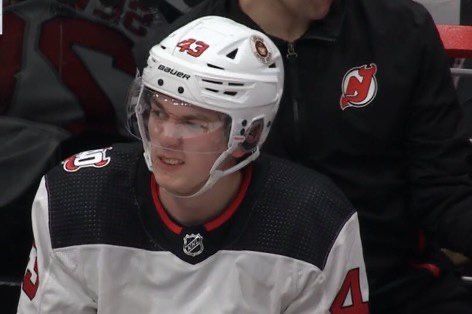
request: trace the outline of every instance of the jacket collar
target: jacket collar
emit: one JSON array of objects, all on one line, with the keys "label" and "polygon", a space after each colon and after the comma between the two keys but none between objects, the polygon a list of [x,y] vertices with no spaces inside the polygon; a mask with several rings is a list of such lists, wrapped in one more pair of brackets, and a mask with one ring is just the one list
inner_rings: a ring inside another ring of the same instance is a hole
[{"label": "jacket collar", "polygon": [[[336,41],[340,34],[345,16],[346,0],[335,0],[332,5],[328,14],[324,19],[315,21],[311,25],[307,32],[299,40],[311,39],[332,42]],[[262,31],[260,27],[248,16],[242,11],[239,5],[239,0],[227,0],[227,12],[229,13],[229,17],[254,29]]]}]

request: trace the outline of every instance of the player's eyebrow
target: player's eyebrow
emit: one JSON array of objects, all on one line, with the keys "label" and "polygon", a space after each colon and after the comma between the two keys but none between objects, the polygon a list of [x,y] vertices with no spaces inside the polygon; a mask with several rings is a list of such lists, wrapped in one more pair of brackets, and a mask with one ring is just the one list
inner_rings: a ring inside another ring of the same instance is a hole
[{"label": "player's eyebrow", "polygon": [[186,115],[181,118],[184,120],[199,120],[207,122],[211,122],[214,120],[207,116],[199,114],[189,114],[191,115]]},{"label": "player's eyebrow", "polygon": [[[188,114],[180,116],[179,117],[180,120],[188,121],[191,120],[200,120],[206,122],[212,122],[219,119],[221,117],[217,116],[215,120],[211,118],[206,115],[198,113],[190,113],[192,114]],[[163,111],[167,114],[169,114],[168,112],[163,106],[161,102],[161,99],[152,97],[154,98],[151,102],[151,105],[157,107]]]}]

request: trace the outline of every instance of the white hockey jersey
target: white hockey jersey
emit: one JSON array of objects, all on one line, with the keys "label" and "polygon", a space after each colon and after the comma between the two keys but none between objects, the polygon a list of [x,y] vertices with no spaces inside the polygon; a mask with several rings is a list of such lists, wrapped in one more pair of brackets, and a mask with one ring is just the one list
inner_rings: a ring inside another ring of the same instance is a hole
[{"label": "white hockey jersey", "polygon": [[189,227],[181,226],[170,217],[159,201],[158,187],[146,167],[138,144],[122,144],[110,148],[82,153],[70,158],[43,178],[34,202],[32,215],[35,240],[22,287],[18,313],[217,313],[368,313],[368,287],[362,253],[357,215],[345,198],[325,177],[299,166],[264,155],[244,171],[244,179],[237,197],[218,217],[202,225]]}]

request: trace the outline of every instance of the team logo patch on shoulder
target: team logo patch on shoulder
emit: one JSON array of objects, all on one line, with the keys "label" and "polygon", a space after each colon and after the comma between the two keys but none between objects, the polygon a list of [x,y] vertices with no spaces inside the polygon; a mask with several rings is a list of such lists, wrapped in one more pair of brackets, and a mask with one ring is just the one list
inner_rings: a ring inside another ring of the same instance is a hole
[{"label": "team logo patch on shoulder", "polygon": [[269,50],[261,37],[256,36],[252,36],[251,38],[252,44],[252,50],[254,54],[262,63],[267,64],[271,62],[272,60],[272,54]]},{"label": "team logo patch on shoulder", "polygon": [[66,172],[75,172],[82,168],[88,167],[101,168],[106,166],[111,162],[111,158],[106,156],[107,150],[113,149],[111,147],[107,147],[109,148],[93,150],[82,152],[70,157],[63,162],[63,167]]},{"label": "team logo patch on shoulder", "polygon": [[351,107],[359,108],[366,106],[373,101],[377,93],[378,86],[376,77],[377,69],[377,65],[373,63],[371,64],[353,68],[348,71],[343,78],[342,87],[342,94],[340,98],[340,106],[342,110]]},{"label": "team logo patch on shoulder", "polygon": [[194,257],[202,253],[204,249],[203,242],[203,238],[199,233],[197,234],[186,234],[183,240],[184,241],[183,248],[183,252],[188,255]]}]

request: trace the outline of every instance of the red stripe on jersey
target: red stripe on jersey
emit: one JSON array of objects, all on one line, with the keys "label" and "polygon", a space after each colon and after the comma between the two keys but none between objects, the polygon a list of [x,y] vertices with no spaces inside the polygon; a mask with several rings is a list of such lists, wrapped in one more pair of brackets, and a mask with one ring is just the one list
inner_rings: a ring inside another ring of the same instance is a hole
[{"label": "red stripe on jersey", "polygon": [[[245,196],[248,188],[251,181],[253,168],[250,164],[243,173],[243,180],[241,184],[237,195],[226,209],[224,209],[220,215],[215,218],[204,225],[204,226],[207,231],[211,231],[219,227],[232,217],[241,203]],[[164,208],[159,198],[159,188],[155,179],[153,175],[151,175],[151,190],[154,203],[158,213],[161,219],[164,223],[173,233],[178,234],[182,232],[183,228],[173,221],[169,216],[167,212]]]},{"label": "red stripe on jersey", "polygon": [[154,203],[158,213],[161,219],[168,228],[173,232],[177,234],[180,234],[183,228],[172,221],[171,219],[164,208],[159,198],[159,189],[156,181],[153,175],[151,173],[150,177],[151,181],[151,190]]},{"label": "red stripe on jersey", "polygon": [[244,172],[244,176],[237,195],[228,207],[217,217],[204,225],[204,226],[207,231],[211,231],[219,227],[232,217],[241,203],[245,196],[248,188],[251,181],[253,168],[252,165],[249,165]]}]

